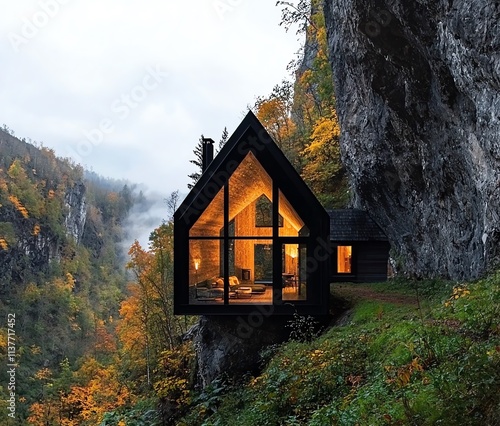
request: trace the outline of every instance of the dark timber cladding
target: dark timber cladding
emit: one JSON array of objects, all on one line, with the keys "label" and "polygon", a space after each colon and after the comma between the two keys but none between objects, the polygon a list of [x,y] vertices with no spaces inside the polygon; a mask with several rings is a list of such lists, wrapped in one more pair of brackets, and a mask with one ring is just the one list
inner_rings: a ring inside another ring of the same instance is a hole
[{"label": "dark timber cladding", "polygon": [[330,239],[332,247],[331,268],[332,272],[331,281],[373,282],[385,281],[387,277],[387,267],[390,247],[386,236],[381,229],[369,215],[366,211],[353,209],[327,211],[330,217]]},{"label": "dark timber cladding", "polygon": [[205,171],[174,215],[175,262],[174,267],[174,306],[176,314],[222,314],[235,315],[259,313],[267,315],[299,313],[324,314],[328,312],[329,290],[329,218],[327,213],[254,115],[250,111],[217,156],[211,162],[207,158]]}]

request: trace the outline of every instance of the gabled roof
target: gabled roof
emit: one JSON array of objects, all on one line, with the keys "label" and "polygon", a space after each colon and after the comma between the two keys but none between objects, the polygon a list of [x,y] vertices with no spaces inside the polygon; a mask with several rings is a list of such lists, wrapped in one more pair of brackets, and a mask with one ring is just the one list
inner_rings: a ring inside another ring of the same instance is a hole
[{"label": "gabled roof", "polygon": [[211,163],[174,214],[174,219],[178,221],[184,219],[184,223],[192,223],[198,218],[208,205],[215,194],[215,187],[222,187],[250,150],[253,153],[260,164],[278,185],[285,196],[299,215],[304,218],[310,216],[312,212],[328,221],[326,212],[314,195],[259,121],[250,110],[243,120]]},{"label": "gabled roof", "polygon": [[330,217],[330,237],[331,241],[388,241],[387,237],[382,230],[370,216],[366,211],[357,209],[340,209],[336,210],[329,210],[328,213]]}]

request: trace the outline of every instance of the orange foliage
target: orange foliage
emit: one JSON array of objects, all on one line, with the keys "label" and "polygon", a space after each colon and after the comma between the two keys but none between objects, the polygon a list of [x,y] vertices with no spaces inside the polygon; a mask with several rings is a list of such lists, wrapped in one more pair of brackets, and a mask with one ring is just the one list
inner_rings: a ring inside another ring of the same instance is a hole
[{"label": "orange foliage", "polygon": [[[61,391],[46,400],[32,404],[30,410],[29,424],[37,426],[53,425],[52,424],[71,426],[82,425],[96,425],[101,423],[104,414],[132,401],[132,396],[127,387],[120,382],[117,367],[118,363],[105,367],[92,358],[88,358],[74,375],[74,379],[78,384],[72,385],[67,392]],[[40,380],[45,380],[49,377],[45,371],[41,369],[36,378]]]},{"label": "orange foliage", "polygon": [[8,245],[7,241],[3,238],[0,238],[0,249],[4,250],[8,250]]},{"label": "orange foliage", "polygon": [[104,320],[98,320],[96,324],[95,335],[96,340],[95,345],[95,352],[111,353],[116,351],[116,341],[114,336],[107,330],[106,325]]},{"label": "orange foliage", "polygon": [[117,327],[117,332],[124,351],[130,356],[134,363],[137,370],[144,370],[146,364],[146,360],[144,356],[144,350],[147,344],[146,338],[145,327],[141,311],[140,300],[140,287],[136,284],[130,284],[128,288],[130,295],[126,300],[121,303],[120,311],[119,311],[121,319]]},{"label": "orange foliage", "polygon": [[32,235],[37,236],[40,232],[41,228],[39,224],[35,224],[33,228]]},{"label": "orange foliage", "polygon": [[279,146],[283,149],[283,145],[288,143],[288,141],[292,136],[295,130],[295,125],[290,117],[289,110],[287,106],[287,102],[282,99],[274,97],[263,101],[258,105],[257,117]]},{"label": "orange foliage", "polygon": [[15,207],[21,214],[24,218],[28,218],[29,217],[27,209],[24,206],[15,195],[9,195],[9,199]]}]

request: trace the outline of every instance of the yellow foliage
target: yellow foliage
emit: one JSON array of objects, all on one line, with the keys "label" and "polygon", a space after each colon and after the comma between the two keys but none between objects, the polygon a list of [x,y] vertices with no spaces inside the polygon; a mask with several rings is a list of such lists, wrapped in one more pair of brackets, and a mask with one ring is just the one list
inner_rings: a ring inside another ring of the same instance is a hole
[{"label": "yellow foliage", "polygon": [[50,369],[46,368],[44,368],[39,370],[35,373],[34,378],[38,380],[47,380],[51,378],[52,377],[52,373]]},{"label": "yellow foliage", "polygon": [[9,199],[11,202],[15,207],[21,214],[24,218],[28,218],[29,217],[27,209],[24,206],[15,195],[9,195]]},{"label": "yellow foliage", "polygon": [[66,284],[67,288],[73,290],[75,286],[75,280],[72,274],[68,272],[67,274],[66,272]]},{"label": "yellow foliage", "polygon": [[[404,387],[410,383],[411,379],[415,374],[424,372],[424,368],[420,361],[419,357],[415,357],[411,362],[402,366],[398,368],[391,366],[385,366],[385,371],[389,374],[389,378],[385,381],[390,384],[395,384],[399,388]],[[423,380],[424,379],[428,380],[424,376]]]},{"label": "yellow foliage", "polygon": [[8,248],[8,244],[7,242],[4,238],[0,238],[0,249],[7,251],[9,247]]},{"label": "yellow foliage", "polygon": [[0,350],[2,350],[2,353],[7,347],[7,337],[6,339],[7,334],[7,330],[3,329],[0,329]]},{"label": "yellow foliage", "polygon": [[318,193],[332,193],[336,188],[330,188],[332,180],[342,169],[342,165],[340,157],[340,148],[339,144],[340,128],[335,112],[329,117],[321,117],[316,121],[310,138],[310,142],[303,151],[306,163],[302,172],[302,176],[311,187],[312,190]]},{"label": "yellow foliage", "polygon": [[32,235],[37,236],[40,232],[41,228],[39,224],[35,224],[32,232]]},{"label": "yellow foliage", "polygon": [[144,349],[147,343],[146,340],[147,336],[145,330],[143,318],[140,303],[140,289],[138,285],[134,284],[129,286],[129,291],[132,295],[121,303],[119,312],[121,318],[117,326],[117,333],[124,350],[128,353],[139,371],[145,367]]},{"label": "yellow foliage", "polygon": [[39,287],[35,284],[31,282],[26,287],[24,291],[23,297],[23,301],[24,300],[29,303],[33,303],[39,300],[41,296],[41,291]]},{"label": "yellow foliage", "polygon": [[81,367],[75,374],[79,385],[72,385],[68,392],[61,392],[51,400],[45,401],[43,405],[38,403],[34,404],[30,408],[30,420],[34,425],[51,424],[53,423],[42,423],[46,412],[52,410],[57,413],[59,422],[53,424],[70,425],[76,425],[89,424],[96,425],[101,423],[104,414],[126,404],[130,404],[133,398],[128,388],[120,383],[116,364],[108,366],[103,366],[93,358],[87,358]]},{"label": "yellow foliage", "polygon": [[271,98],[260,103],[258,107],[257,116],[266,129],[270,134],[278,145],[283,149],[283,144],[287,143],[290,138],[292,137],[296,127],[295,125],[289,116],[289,112],[286,103],[282,99],[276,98]]},{"label": "yellow foliage", "polygon": [[444,306],[447,307],[453,306],[453,302],[458,299],[466,297],[470,294],[470,290],[464,285],[458,285],[453,288],[452,294],[448,299],[448,300],[444,302]]},{"label": "yellow foliage", "polygon": [[190,386],[190,379],[192,366],[192,362],[194,358],[194,351],[190,343],[178,346],[174,349],[162,352],[157,373],[157,376],[161,378],[154,383],[155,392],[158,397],[167,399],[172,403],[179,405],[184,405],[189,403],[191,395]]},{"label": "yellow foliage", "polygon": [[116,351],[116,344],[115,337],[107,330],[105,326],[105,321],[99,320],[96,324],[95,335],[95,339],[96,339],[94,348],[96,352],[101,352],[110,353]]},{"label": "yellow foliage", "polygon": [[4,179],[0,180],[0,191],[6,193],[8,193],[9,192],[7,183]]},{"label": "yellow foliage", "polygon": [[38,355],[42,353],[42,351],[40,347],[35,345],[31,345],[30,347],[30,351],[32,355]]},{"label": "yellow foliage", "polygon": [[27,420],[28,424],[34,426],[41,426],[63,424],[70,426],[68,423],[60,423],[59,421],[60,419],[58,413],[59,409],[55,403],[47,402],[36,402],[29,407],[30,415]]}]

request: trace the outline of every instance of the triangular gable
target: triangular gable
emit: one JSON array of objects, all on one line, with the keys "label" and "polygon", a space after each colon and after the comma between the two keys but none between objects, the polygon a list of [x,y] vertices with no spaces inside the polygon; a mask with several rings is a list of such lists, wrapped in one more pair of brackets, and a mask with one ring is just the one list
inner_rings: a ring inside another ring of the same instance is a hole
[{"label": "triangular gable", "polygon": [[253,113],[249,111],[243,120],[194,186],[174,215],[175,219],[189,223],[194,223],[200,216],[219,190],[230,177],[249,151],[253,153],[263,168],[276,182],[286,198],[297,212],[299,216],[304,218],[313,215],[317,218],[322,216],[328,220],[328,215],[314,195]]}]

